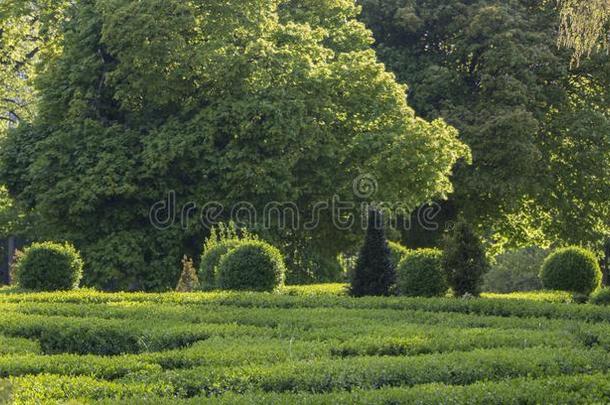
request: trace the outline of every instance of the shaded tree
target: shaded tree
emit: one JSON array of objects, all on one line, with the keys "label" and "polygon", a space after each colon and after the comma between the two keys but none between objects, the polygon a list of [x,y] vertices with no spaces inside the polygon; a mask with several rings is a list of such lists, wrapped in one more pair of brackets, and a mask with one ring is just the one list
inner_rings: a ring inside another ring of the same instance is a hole
[{"label": "shaded tree", "polygon": [[470,294],[477,297],[480,294],[484,275],[488,270],[489,266],[482,243],[470,225],[463,221],[459,221],[445,239],[443,254],[443,266],[446,273],[448,282],[452,289],[455,296],[460,297],[466,294]]},{"label": "shaded tree", "polygon": [[[305,219],[317,202],[329,201],[336,195],[353,199],[352,180],[364,172],[374,177],[380,186],[375,199],[400,202],[410,207],[451,192],[449,176],[456,161],[469,155],[466,147],[458,140],[456,131],[441,119],[428,122],[416,117],[404,99],[405,88],[376,60],[370,32],[355,19],[359,8],[352,2],[250,0],[236,3],[220,0],[167,1],[85,0],[70,7],[61,45],[64,52],[36,80],[41,97],[36,118],[8,134],[0,152],[0,179],[21,204],[40,215],[37,226],[44,237],[70,239],[80,248],[86,261],[85,284],[111,289],[166,289],[174,286],[183,253],[195,258],[208,229],[194,217],[187,228],[176,222],[160,230],[150,223],[149,209],[172,191],[177,208],[194,201],[200,206],[213,200],[230,209],[238,201],[248,201],[259,213],[269,201],[293,201]],[[295,240],[313,240],[326,257],[334,256],[350,240],[334,226],[332,214],[325,213],[314,231],[300,231]]]},{"label": "shaded tree", "polygon": [[[516,0],[451,1],[431,0],[360,0],[363,10],[362,19],[374,33],[378,55],[401,81],[409,84],[409,103],[426,119],[443,118],[459,130],[461,139],[472,148],[473,165],[458,165],[453,179],[455,190],[446,204],[455,218],[460,214],[494,244],[519,246],[535,243],[547,244],[556,241],[585,243],[599,250],[603,235],[608,231],[608,204],[610,157],[609,123],[610,65],[607,54],[594,55],[575,69],[570,69],[571,51],[557,48],[557,29],[561,18],[553,2]],[[418,228],[404,236],[404,240],[417,246],[420,239],[428,246],[440,245],[443,226],[434,235],[422,237]]]}]

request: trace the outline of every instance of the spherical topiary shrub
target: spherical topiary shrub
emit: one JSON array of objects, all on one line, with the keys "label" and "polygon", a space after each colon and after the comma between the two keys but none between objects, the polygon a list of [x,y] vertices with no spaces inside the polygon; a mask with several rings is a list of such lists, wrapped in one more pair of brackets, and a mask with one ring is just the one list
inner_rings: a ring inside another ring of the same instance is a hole
[{"label": "spherical topiary shrub", "polygon": [[279,250],[269,244],[262,241],[246,241],[241,243],[236,247],[232,249],[222,257],[218,266],[218,284],[220,288],[232,290],[271,291],[283,285],[285,274],[285,265],[282,255]]},{"label": "spherical topiary shrub", "polygon": [[412,296],[421,296],[425,297],[442,296],[447,292],[448,286],[444,270],[442,266],[442,251],[435,249],[420,249],[410,252],[405,256],[399,264],[397,271],[397,287],[399,295]]},{"label": "spherical topiary shrub", "polygon": [[610,288],[602,288],[604,289],[600,289],[594,293],[591,297],[590,301],[592,304],[599,305],[606,305],[606,306],[610,305]]},{"label": "spherical topiary shrub", "polygon": [[19,261],[16,265],[16,276],[18,283],[22,288],[40,291],[68,290],[77,288],[82,277],[83,262],[77,250],[71,245],[67,243],[61,244],[50,242],[45,242],[41,243],[35,243],[25,249]]},{"label": "spherical topiary shrub", "polygon": [[409,253],[409,249],[397,242],[388,241],[388,246],[390,250],[390,259],[395,268],[397,268],[401,260]]},{"label": "spherical topiary shrub", "polygon": [[602,274],[598,263],[593,253],[585,249],[578,247],[570,247],[559,249],[550,255],[544,262],[541,269],[540,276],[545,289],[560,290],[580,293],[588,295],[600,286]]},{"label": "spherical topiary shrub", "polygon": [[217,283],[218,265],[222,257],[228,252],[239,244],[241,240],[235,239],[230,239],[219,242],[203,252],[200,263],[198,275],[200,283],[202,289],[207,290],[211,290],[218,287]]}]

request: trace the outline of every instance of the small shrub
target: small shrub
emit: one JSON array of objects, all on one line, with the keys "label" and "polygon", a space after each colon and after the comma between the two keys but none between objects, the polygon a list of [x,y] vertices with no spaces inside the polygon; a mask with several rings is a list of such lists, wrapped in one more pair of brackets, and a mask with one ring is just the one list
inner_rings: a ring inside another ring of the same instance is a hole
[{"label": "small shrub", "polygon": [[578,247],[566,247],[568,248],[559,249],[553,253],[545,260],[541,269],[540,275],[544,288],[549,289],[567,291],[588,295],[600,286],[602,274],[598,263],[593,253],[585,249]]},{"label": "small shrub", "polygon": [[590,301],[592,304],[599,305],[610,305],[610,288],[606,287],[598,290],[592,295]]},{"label": "small shrub", "polygon": [[455,226],[451,234],[446,238],[443,255],[443,267],[447,276],[447,280],[453,291],[456,297],[462,297],[467,293],[477,297],[481,291],[482,277],[487,271],[489,267],[482,244],[480,240],[473,230],[467,223],[460,221]]},{"label": "small shrub", "polygon": [[199,270],[200,285],[203,290],[211,290],[218,287],[217,282],[218,266],[222,257],[231,250],[238,246],[241,240],[233,239],[231,240],[225,240],[216,244],[212,247],[205,250],[201,258]]},{"label": "small shrub", "polygon": [[442,266],[442,251],[435,249],[420,249],[408,253],[399,264],[397,271],[397,286],[399,295],[431,297],[444,295],[448,288],[446,278]]},{"label": "small shrub", "polygon": [[372,209],[369,213],[368,224],[364,244],[359,254],[355,268],[351,278],[350,294],[357,297],[368,296],[385,296],[390,295],[392,287],[395,281],[395,268],[392,264],[390,250],[384,233],[383,224],[381,213]]},{"label": "small shrub", "polygon": [[182,272],[176,288],[176,292],[191,292],[196,291],[199,287],[199,282],[196,270],[195,270],[192,259],[191,259],[186,256],[184,256],[182,260]]},{"label": "small shrub", "polygon": [[220,288],[234,290],[272,291],[283,285],[285,274],[285,265],[282,255],[279,250],[267,243],[262,241],[244,241],[237,246],[222,257],[218,266],[218,283]]},{"label": "small shrub", "polygon": [[491,292],[506,293],[526,291],[536,291],[542,289],[542,284],[539,277],[540,268],[547,255],[547,251],[537,247],[529,247],[505,252],[496,257],[496,262],[492,265],[490,271],[484,275],[483,290]]},{"label": "small shrub", "polygon": [[240,241],[253,240],[257,240],[256,236],[252,234],[246,229],[241,229],[232,221],[227,224],[221,222],[212,228],[209,236],[204,244],[199,268],[198,277],[200,281],[200,287],[204,290],[212,290],[218,287],[217,283],[218,273],[218,265],[223,256],[232,249],[239,245]]},{"label": "small shrub", "polygon": [[83,262],[77,250],[70,244],[61,244],[50,242],[44,242],[42,243],[35,243],[24,250],[22,255],[16,265],[15,273],[19,285],[23,288],[41,291],[68,290],[77,288],[82,277]]},{"label": "small shrub", "polygon": [[390,250],[392,264],[397,268],[402,259],[409,253],[409,249],[397,242],[389,241],[388,246]]}]

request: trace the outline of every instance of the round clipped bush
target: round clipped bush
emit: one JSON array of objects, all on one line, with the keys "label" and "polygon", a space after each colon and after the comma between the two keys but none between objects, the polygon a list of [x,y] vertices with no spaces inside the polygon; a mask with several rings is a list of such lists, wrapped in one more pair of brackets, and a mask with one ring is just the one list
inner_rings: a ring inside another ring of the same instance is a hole
[{"label": "round clipped bush", "polygon": [[545,289],[568,291],[588,295],[600,286],[601,282],[602,274],[601,270],[594,254],[588,250],[578,247],[566,247],[568,248],[559,249],[550,255],[543,263],[540,274],[541,280]]},{"label": "round clipped bush", "polygon": [[267,243],[262,241],[246,241],[241,243],[236,247],[231,250],[222,257],[218,266],[218,284],[220,288],[231,290],[272,291],[283,285],[285,274],[285,265],[282,255],[279,250]]},{"label": "round clipped bush", "polygon": [[203,252],[200,263],[198,275],[202,290],[211,290],[217,288],[218,265],[222,257],[241,242],[239,239],[228,239],[218,243]]},{"label": "round clipped bush", "polygon": [[18,283],[22,288],[39,291],[55,291],[68,290],[77,288],[82,277],[83,267],[83,262],[77,250],[71,245],[67,243],[61,244],[50,242],[44,242],[42,243],[34,243],[24,250],[16,266],[15,273]]},{"label": "round clipped bush", "polygon": [[590,301],[592,304],[599,305],[603,305],[607,306],[610,305],[610,288],[604,288],[597,290],[591,297]]},{"label": "round clipped bush", "polygon": [[390,250],[390,259],[395,268],[397,268],[401,260],[409,253],[409,249],[397,242],[388,241],[388,246]]},{"label": "round clipped bush", "polygon": [[448,285],[442,264],[442,251],[435,249],[419,249],[414,251],[410,251],[402,260],[399,264],[397,271],[397,287],[399,295],[430,297],[444,295],[448,289]]}]

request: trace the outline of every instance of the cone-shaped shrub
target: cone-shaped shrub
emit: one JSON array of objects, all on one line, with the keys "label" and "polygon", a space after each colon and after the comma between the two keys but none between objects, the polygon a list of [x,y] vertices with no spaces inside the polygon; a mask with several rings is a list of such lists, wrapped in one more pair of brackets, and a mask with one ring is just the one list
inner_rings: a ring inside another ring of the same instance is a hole
[{"label": "cone-shaped shrub", "polygon": [[447,280],[453,291],[455,296],[459,297],[469,294],[476,296],[480,294],[483,277],[489,266],[482,243],[469,224],[460,220],[445,240],[443,255],[443,267],[447,276]]},{"label": "cone-shaped shrub", "polygon": [[391,253],[384,232],[382,215],[376,210],[370,210],[369,213],[367,231],[364,243],[359,254],[355,268],[351,277],[350,294],[357,297],[366,296],[385,296],[390,294],[390,291],[395,281],[395,270],[391,260]]}]

